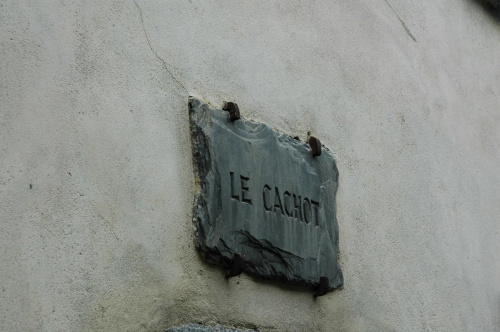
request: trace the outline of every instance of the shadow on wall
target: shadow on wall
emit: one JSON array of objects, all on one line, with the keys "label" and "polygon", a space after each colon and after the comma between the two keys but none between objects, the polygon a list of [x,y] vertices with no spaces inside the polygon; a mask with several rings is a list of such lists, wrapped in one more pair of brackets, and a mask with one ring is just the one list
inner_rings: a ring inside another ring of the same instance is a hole
[{"label": "shadow on wall", "polygon": [[499,23],[500,21],[500,0],[474,0],[476,1],[482,5],[485,9],[487,11],[493,15]]}]

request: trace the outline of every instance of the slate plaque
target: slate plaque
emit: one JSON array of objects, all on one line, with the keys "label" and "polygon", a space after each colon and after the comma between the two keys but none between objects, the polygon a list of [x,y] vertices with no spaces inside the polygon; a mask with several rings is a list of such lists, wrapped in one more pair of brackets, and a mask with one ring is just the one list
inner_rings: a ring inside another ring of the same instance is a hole
[{"label": "slate plaque", "polygon": [[338,186],[338,172],[333,156],[327,148],[323,147],[321,156],[313,157],[308,144],[278,132],[264,124],[242,119],[231,121],[227,112],[212,107],[194,98],[189,99],[189,110],[196,184],[196,193],[193,216],[196,227],[196,241],[201,254],[209,261],[229,266],[234,254],[244,255],[244,272],[270,279],[318,287],[321,277],[328,277],[328,291],[343,285],[343,277],[338,261],[338,229],[335,198]]}]

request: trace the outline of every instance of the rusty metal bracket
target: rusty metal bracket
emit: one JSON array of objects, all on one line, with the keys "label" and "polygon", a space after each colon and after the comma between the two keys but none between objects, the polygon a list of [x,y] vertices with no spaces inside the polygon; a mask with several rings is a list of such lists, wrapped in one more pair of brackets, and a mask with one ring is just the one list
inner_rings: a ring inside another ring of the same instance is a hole
[{"label": "rusty metal bracket", "polygon": [[225,102],[223,107],[222,109],[229,112],[230,120],[232,121],[239,120],[240,118],[240,113],[239,108],[237,104],[233,102]]},{"label": "rusty metal bracket", "polygon": [[321,143],[319,139],[312,136],[309,139],[309,144],[311,148],[313,156],[316,157],[321,155]]}]

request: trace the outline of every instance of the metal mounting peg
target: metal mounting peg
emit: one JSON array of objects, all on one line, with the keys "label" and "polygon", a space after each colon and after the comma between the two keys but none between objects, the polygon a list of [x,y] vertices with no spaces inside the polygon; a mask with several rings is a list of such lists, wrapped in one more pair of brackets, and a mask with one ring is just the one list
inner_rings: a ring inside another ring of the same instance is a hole
[{"label": "metal mounting peg", "polygon": [[230,263],[228,271],[225,277],[227,279],[231,278],[232,277],[240,275],[244,270],[246,265],[245,258],[245,256],[241,254],[235,253],[234,255],[233,253],[233,258]]},{"label": "metal mounting peg", "polygon": [[320,140],[312,136],[309,139],[309,144],[311,148],[313,156],[314,157],[320,156],[321,154],[321,144]]},{"label": "metal mounting peg", "polygon": [[223,107],[222,109],[229,112],[230,120],[233,121],[240,119],[240,113],[239,108],[237,104],[232,102],[225,102]]},{"label": "metal mounting peg", "polygon": [[329,278],[325,276],[321,276],[320,278],[319,285],[315,290],[314,297],[322,296],[326,294],[329,290]]}]

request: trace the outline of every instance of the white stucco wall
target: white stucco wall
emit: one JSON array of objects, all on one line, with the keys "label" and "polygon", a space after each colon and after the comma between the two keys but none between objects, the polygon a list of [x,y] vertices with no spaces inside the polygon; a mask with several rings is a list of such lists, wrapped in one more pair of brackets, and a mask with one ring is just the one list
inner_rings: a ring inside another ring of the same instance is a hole
[{"label": "white stucco wall", "polygon": [[[394,1],[389,0],[245,2],[239,1],[67,1],[1,0],[0,9],[0,331],[158,331],[187,322],[257,328],[263,331],[405,330],[474,331],[500,331],[500,25],[473,0]],[[345,277],[345,288],[314,300],[310,292],[257,280],[247,275],[225,281],[221,269],[205,264],[195,250],[191,214],[194,186],[187,108],[188,95],[198,96],[220,107],[225,99],[237,102],[244,117],[267,123],[278,130],[304,138],[309,130],[334,152],[341,177],[337,200],[340,232],[340,261]]]}]

